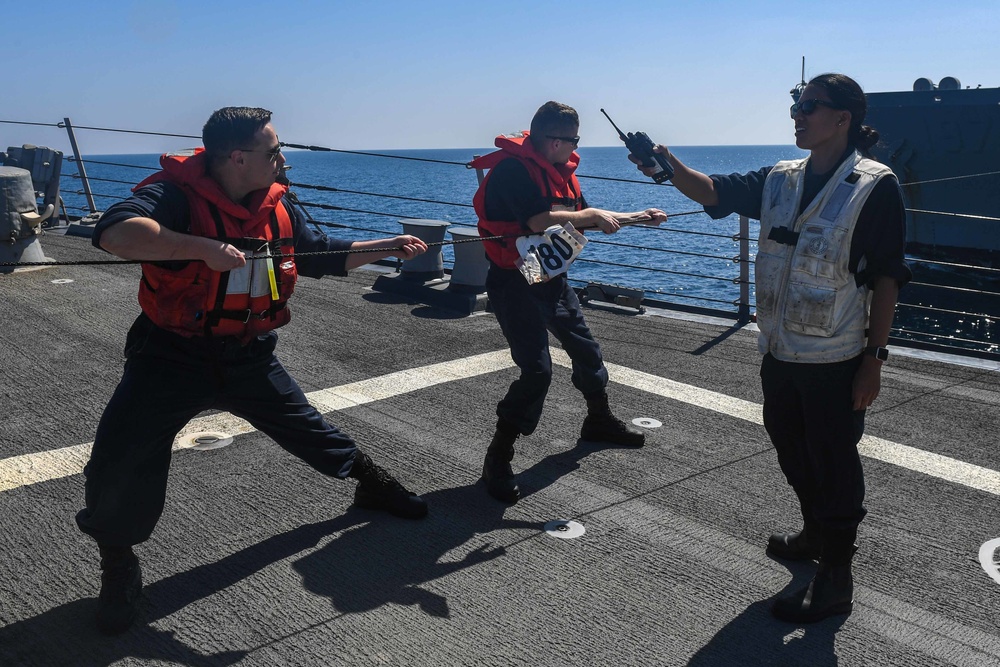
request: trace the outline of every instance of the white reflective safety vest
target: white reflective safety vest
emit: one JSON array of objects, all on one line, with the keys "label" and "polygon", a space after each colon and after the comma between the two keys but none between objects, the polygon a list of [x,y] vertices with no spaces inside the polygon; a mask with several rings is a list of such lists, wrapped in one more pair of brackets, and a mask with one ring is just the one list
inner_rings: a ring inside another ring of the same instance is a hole
[{"label": "white reflective safety vest", "polygon": [[797,215],[802,195],[807,159],[779,162],[768,175],[764,185],[759,243],[755,266],[757,321],[760,330],[758,345],[761,354],[769,353],[781,361],[809,363],[832,363],[852,358],[863,351],[868,323],[870,292],[866,285],[858,286],[848,267],[853,233],[861,211],[878,180],[892,173],[888,167],[855,153],[844,161],[801,215]]}]

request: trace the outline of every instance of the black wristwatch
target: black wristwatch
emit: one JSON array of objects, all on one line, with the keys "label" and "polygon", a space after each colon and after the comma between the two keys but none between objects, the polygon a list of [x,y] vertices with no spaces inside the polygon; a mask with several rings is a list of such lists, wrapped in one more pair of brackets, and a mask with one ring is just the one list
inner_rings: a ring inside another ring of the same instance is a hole
[{"label": "black wristwatch", "polygon": [[874,357],[881,361],[886,361],[889,355],[889,351],[886,347],[874,346],[869,346],[864,349],[864,353]]}]

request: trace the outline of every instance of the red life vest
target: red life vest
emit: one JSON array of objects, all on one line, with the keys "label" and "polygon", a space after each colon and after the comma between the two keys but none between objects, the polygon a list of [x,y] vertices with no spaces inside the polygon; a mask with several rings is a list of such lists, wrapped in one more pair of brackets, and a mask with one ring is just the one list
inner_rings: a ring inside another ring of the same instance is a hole
[{"label": "red life vest", "polygon": [[[163,170],[140,182],[134,190],[154,182],[167,181],[180,187],[186,194],[191,212],[190,235],[219,239],[245,252],[247,264],[239,269],[223,272],[213,271],[202,261],[191,261],[175,270],[151,263],[143,263],[138,300],[143,311],[157,326],[184,336],[234,336],[245,342],[289,322],[291,314],[286,304],[296,285],[297,273],[294,257],[292,222],[281,200],[288,187],[275,182],[269,189],[252,192],[247,207],[236,203],[226,196],[217,182],[207,174],[203,149],[198,148],[191,154],[164,154],[160,161]],[[267,253],[284,255],[275,259],[261,258]],[[273,289],[269,269],[273,274]],[[272,288],[278,297],[273,299]]]},{"label": "red life vest", "polygon": [[[554,165],[537,152],[528,137],[530,132],[524,131],[521,136],[499,135],[494,142],[500,150],[475,159],[469,166],[479,169],[491,169],[504,159],[515,158],[525,166],[530,176],[550,203],[552,210],[581,210],[583,202],[580,192],[580,187],[575,171],[579,163],[579,155],[574,151],[566,164]],[[478,228],[481,237],[504,236],[508,238],[483,241],[484,249],[489,259],[501,268],[512,269],[516,267],[515,261],[519,258],[515,242],[517,237],[532,233],[518,221],[492,221],[487,218],[485,207],[485,193],[492,171],[485,176],[472,201],[478,217]]]}]

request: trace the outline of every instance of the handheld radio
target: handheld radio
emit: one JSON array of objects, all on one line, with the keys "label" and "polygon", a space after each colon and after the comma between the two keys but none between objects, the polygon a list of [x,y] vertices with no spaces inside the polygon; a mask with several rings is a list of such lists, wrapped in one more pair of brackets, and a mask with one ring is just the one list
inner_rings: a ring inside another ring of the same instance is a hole
[{"label": "handheld radio", "polygon": [[665,155],[653,152],[654,144],[645,132],[638,132],[625,134],[618,127],[602,107],[600,112],[607,117],[632,155],[640,159],[643,167],[653,167],[658,169],[652,176],[653,180],[659,184],[674,177],[674,171],[668,162]]}]

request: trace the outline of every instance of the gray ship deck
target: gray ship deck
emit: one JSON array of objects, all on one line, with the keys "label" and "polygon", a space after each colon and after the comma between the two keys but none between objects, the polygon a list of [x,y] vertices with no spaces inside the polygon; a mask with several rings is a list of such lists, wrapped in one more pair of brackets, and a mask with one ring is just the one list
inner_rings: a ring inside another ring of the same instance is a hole
[{"label": "gray ship deck", "polygon": [[[476,482],[499,396],[516,375],[492,315],[460,317],[369,290],[376,274],[360,270],[347,279],[303,280],[293,303],[293,322],[281,332],[279,355],[306,392],[367,450],[431,503],[430,517],[415,523],[350,507],[354,483],[324,479],[264,437],[220,416],[207,415],[191,429],[237,432],[233,446],[207,451],[179,449],[174,458],[167,508],[152,539],[138,547],[146,585],[139,624],[120,638],[102,638],[92,626],[99,575],[95,545],[72,522],[83,496],[82,461],[103,408],[120,376],[123,336],[136,311],[136,266],[69,266],[0,276],[4,416],[0,424],[0,511],[4,539],[0,601],[1,665],[903,665],[1000,665],[1000,585],[980,565],[980,546],[1000,536],[996,507],[1000,486],[1000,390],[996,364],[965,365],[896,353],[883,370],[884,391],[869,415],[865,442],[869,516],[862,527],[853,615],[799,628],[771,619],[765,600],[782,589],[806,584],[812,568],[771,560],[762,551],[769,531],[797,527],[797,511],[760,421],[755,334],[720,323],[594,306],[587,315],[611,365],[611,400],[622,418],[647,417],[662,421],[639,452],[577,443],[584,407],[564,367],[558,368],[539,431],[520,442],[514,464],[526,496],[512,508],[494,502]],[[45,254],[63,261],[106,258],[81,238],[45,236]],[[587,528],[578,539],[554,539],[542,526],[555,519],[573,519]]]}]

